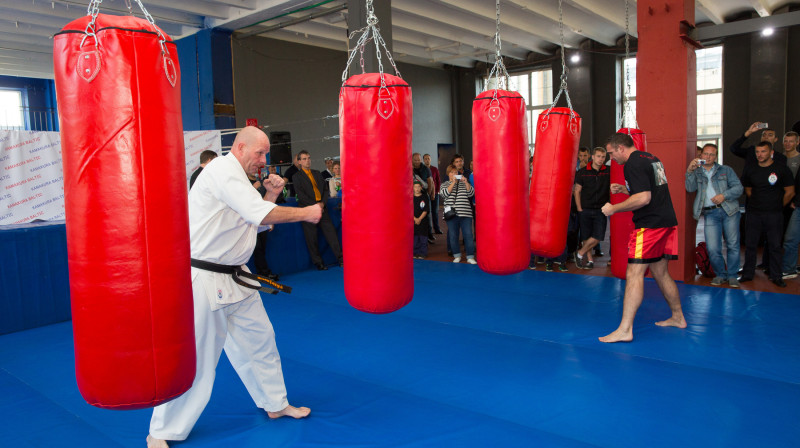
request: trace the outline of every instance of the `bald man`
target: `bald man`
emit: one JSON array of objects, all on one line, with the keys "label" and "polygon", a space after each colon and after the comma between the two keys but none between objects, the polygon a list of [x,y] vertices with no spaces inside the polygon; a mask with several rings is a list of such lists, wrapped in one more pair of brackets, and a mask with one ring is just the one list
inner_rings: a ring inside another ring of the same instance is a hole
[{"label": "bald man", "polygon": [[276,206],[274,202],[283,189],[285,180],[273,173],[262,182],[267,192],[263,199],[249,181],[248,174],[255,175],[265,165],[270,146],[267,136],[258,128],[246,127],[238,134],[228,155],[214,159],[206,167],[189,193],[189,214],[192,266],[191,273],[193,293],[197,358],[196,375],[192,387],[181,396],[154,409],[147,441],[148,448],[168,448],[166,440],[185,441],[211,396],[216,366],[223,349],[257,406],[265,410],[271,419],[286,416],[301,418],[308,416],[311,409],[289,405],[273,329],[257,289],[244,287],[235,282],[231,274],[194,267],[198,264],[244,267],[253,251],[259,227],[291,222],[319,222],[322,210],[318,204],[301,208]]}]

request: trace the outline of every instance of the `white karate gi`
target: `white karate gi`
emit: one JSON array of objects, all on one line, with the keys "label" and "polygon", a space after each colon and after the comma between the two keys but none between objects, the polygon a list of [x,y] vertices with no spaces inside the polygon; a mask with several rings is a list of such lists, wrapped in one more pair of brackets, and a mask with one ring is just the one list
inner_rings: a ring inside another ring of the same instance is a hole
[{"label": "white karate gi", "polygon": [[[288,406],[280,359],[275,343],[274,332],[258,292],[236,284],[230,275],[191,268],[194,305],[195,331],[197,349],[196,376],[192,387],[183,395],[154,409],[150,426],[150,435],[157,439],[172,440],[185,440],[208,402],[213,386],[216,366],[223,348],[257,406],[267,411],[276,412]],[[224,265],[245,265],[253,252],[260,222],[276,205],[263,199],[253,187],[240,163],[232,154],[211,160],[189,193],[189,214],[191,253],[192,258]]]}]

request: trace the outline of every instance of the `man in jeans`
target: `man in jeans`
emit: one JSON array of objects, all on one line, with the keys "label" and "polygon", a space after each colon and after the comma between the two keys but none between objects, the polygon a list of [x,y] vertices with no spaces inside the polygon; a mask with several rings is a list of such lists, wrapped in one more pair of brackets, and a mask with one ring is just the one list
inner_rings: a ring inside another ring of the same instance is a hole
[{"label": "man in jeans", "polygon": [[[784,255],[782,263],[783,269],[783,280],[797,278],[798,245],[800,244],[800,194],[795,194],[791,206],[793,210],[791,217],[787,225],[784,240]],[[795,193],[800,192],[800,174],[795,175]]]},{"label": "man in jeans", "polygon": [[[685,183],[686,192],[697,192],[693,206],[693,214],[696,221],[703,215],[705,240],[711,264],[716,276],[711,280],[711,285],[721,285],[727,281],[731,287],[740,287],[736,276],[739,268],[740,258],[739,225],[740,219],[738,199],[743,192],[743,186],[732,168],[716,163],[719,148],[713,144],[706,144],[702,149],[700,158],[692,160],[687,169]],[[727,258],[722,257],[722,241],[723,235],[727,246]]]}]

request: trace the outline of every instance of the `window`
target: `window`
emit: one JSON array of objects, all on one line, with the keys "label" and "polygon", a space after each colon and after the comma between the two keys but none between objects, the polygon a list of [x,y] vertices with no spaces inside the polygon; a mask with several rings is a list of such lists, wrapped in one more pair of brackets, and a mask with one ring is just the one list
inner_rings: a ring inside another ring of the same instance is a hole
[{"label": "window", "polygon": [[[722,46],[717,46],[696,51],[697,85],[697,145],[702,146],[707,143],[713,143],[721,148],[722,126]],[[623,109],[623,127],[633,127],[636,110],[636,58],[630,58],[623,61],[622,91],[628,102],[627,113]],[[718,161],[722,163],[722,152]]]},{"label": "window", "polygon": [[24,129],[23,107],[22,100],[22,93],[18,90],[0,90],[0,129]]},{"label": "window", "polygon": [[[543,69],[524,73],[510,75],[509,84],[509,90],[514,90],[520,93],[525,100],[526,105],[529,142],[529,149],[532,155],[535,142],[536,130],[536,126],[539,114],[551,106],[553,99],[553,92],[552,69]],[[489,89],[494,88],[493,80],[487,80],[486,81]]]}]

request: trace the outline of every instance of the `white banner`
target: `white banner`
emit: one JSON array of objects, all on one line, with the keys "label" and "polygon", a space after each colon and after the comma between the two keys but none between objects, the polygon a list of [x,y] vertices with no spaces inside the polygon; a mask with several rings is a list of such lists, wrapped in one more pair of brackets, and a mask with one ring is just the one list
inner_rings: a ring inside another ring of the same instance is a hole
[{"label": "white banner", "polygon": [[25,223],[37,220],[64,220],[64,198],[60,136],[58,132],[18,131],[0,130],[0,225]]},{"label": "white banner", "polygon": [[221,133],[217,130],[209,131],[190,131],[184,132],[185,155],[186,171],[187,186],[192,174],[200,166],[200,154],[206,150],[210,150],[221,156]]},{"label": "white banner", "polygon": [[[0,225],[19,224],[31,222],[35,220],[64,220],[64,203],[63,176],[60,134],[56,132],[20,131],[0,130]],[[221,154],[221,131],[189,131],[184,133],[187,185],[192,173],[199,165],[199,154],[206,149]]]}]

